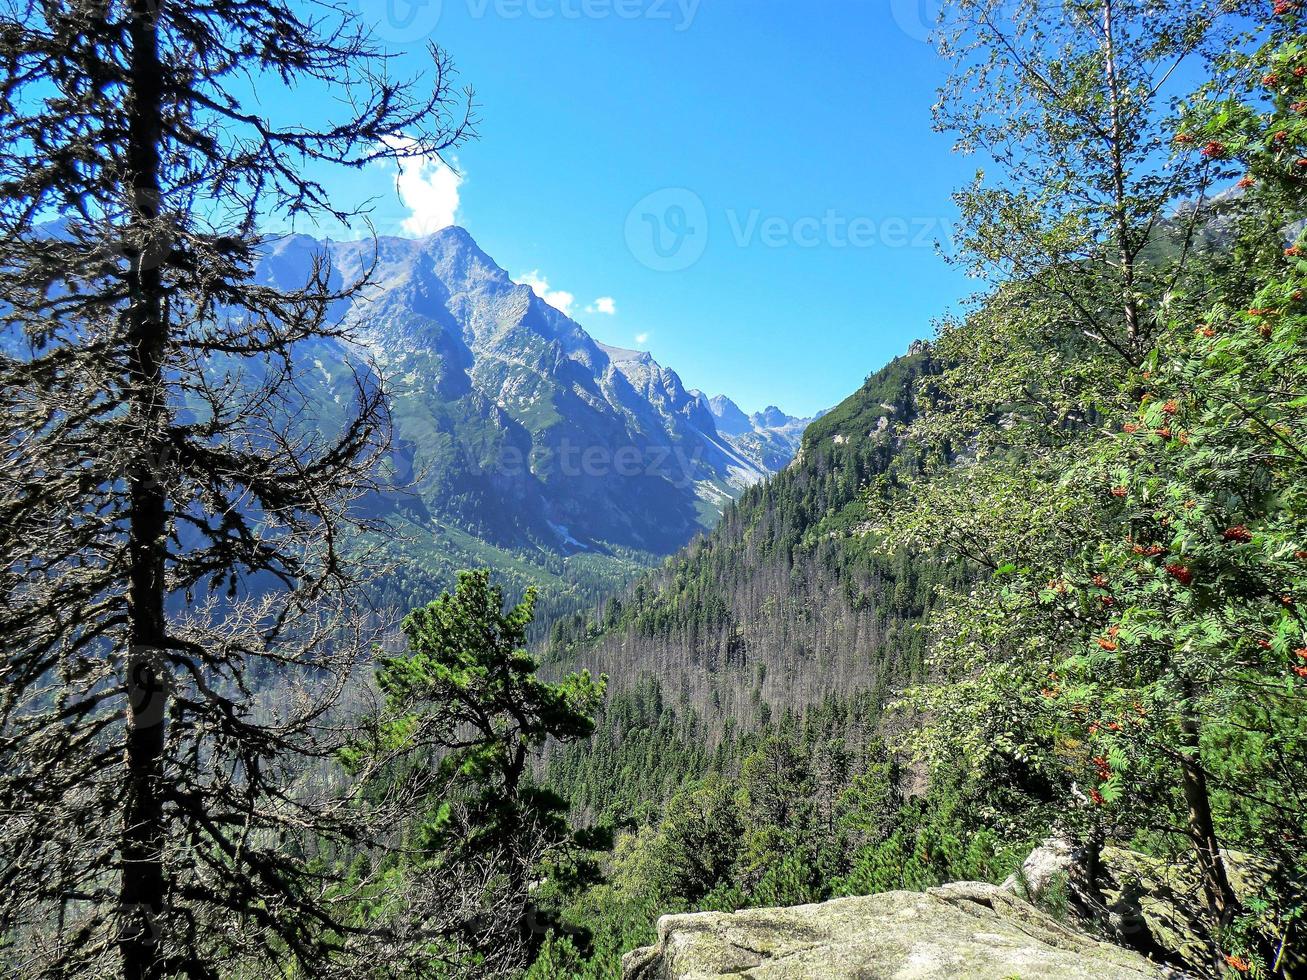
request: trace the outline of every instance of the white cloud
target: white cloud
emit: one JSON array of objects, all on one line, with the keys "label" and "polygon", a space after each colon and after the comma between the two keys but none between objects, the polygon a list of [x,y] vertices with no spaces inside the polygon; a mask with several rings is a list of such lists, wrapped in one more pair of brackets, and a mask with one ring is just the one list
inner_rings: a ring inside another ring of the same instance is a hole
[{"label": "white cloud", "polygon": [[634,338],[636,344],[641,345],[645,345],[648,341],[651,335],[647,332],[641,332],[643,333],[636,334]]},{"label": "white cloud", "polygon": [[[400,201],[412,213],[401,222],[402,229],[411,234],[421,236],[430,234],[455,223],[460,202],[460,186],[464,179],[437,156],[414,154],[397,160],[396,186]],[[387,138],[386,144],[402,153],[413,146],[413,141],[407,137],[394,136]]]},{"label": "white cloud", "polygon": [[[545,275],[538,270],[533,270],[516,276],[516,281],[530,287],[537,296],[566,315],[573,317],[576,304],[576,296],[567,290],[553,288]],[[584,308],[584,312],[590,314],[616,315],[616,300],[609,295],[597,298]]]},{"label": "white cloud", "polygon": [[563,290],[557,290],[551,289],[548,281],[537,269],[523,274],[518,277],[518,282],[529,286],[537,296],[566,315],[571,316],[575,298],[574,294]]}]

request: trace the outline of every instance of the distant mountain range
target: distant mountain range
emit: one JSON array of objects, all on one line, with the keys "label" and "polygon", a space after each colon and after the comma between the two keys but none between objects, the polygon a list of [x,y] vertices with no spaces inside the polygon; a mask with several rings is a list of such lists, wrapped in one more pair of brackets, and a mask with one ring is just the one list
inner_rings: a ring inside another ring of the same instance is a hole
[{"label": "distant mountain range", "polygon": [[723,394],[708,398],[702,392],[692,391],[714,416],[717,431],[730,441],[741,451],[770,472],[778,471],[788,465],[799,449],[803,433],[809,424],[822,416],[824,411],[810,418],[797,418],[786,414],[774,406],[769,406],[762,411],[747,415],[730,399]]},{"label": "distant mountain range", "polygon": [[[601,345],[574,321],[510,278],[462,228],[450,227],[426,238],[326,243],[302,235],[271,242],[256,272],[261,281],[291,287],[304,283],[315,254],[327,253],[337,286],[372,272],[367,290],[332,311],[333,318],[350,326],[357,346],[328,340],[302,351],[301,388],[314,404],[319,424],[330,425],[348,407],[354,370],[368,359],[387,377],[394,423],[393,480],[409,490],[372,503],[393,511],[404,522],[409,554],[441,580],[452,568],[482,563],[568,584],[578,579],[571,566],[583,567],[596,587],[660,559],[715,523],[728,503],[791,460],[807,422],[771,408],[748,417],[729,399],[686,390],[677,374],[645,353]],[[415,580],[399,599],[431,590],[432,582]]]}]

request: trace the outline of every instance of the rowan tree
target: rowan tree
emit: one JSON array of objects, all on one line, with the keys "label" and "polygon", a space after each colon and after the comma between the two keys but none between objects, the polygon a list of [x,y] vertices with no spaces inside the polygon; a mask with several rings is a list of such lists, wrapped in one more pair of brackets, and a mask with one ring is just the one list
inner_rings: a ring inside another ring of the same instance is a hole
[{"label": "rowan tree", "polygon": [[[1300,214],[1299,178],[1281,157],[1299,129],[1289,83],[1274,79],[1268,113],[1231,95],[1249,87],[1218,69],[1202,98],[1175,114],[1169,161],[1152,163],[1157,181],[1186,168],[1219,166],[1231,178],[1246,166],[1261,177],[1216,207],[1195,207],[1152,224],[1151,241],[1182,246],[1139,252],[1138,283],[1167,287],[1131,290],[1148,330],[1131,330],[1128,305],[1099,303],[1094,318],[1115,325],[1110,333],[1093,325],[1081,301],[1122,271],[1109,255],[1086,253],[1056,270],[1057,280],[1075,288],[1051,289],[1043,263],[1017,269],[971,316],[943,327],[935,353],[955,365],[940,378],[938,397],[915,432],[946,463],[914,487],[915,507],[881,510],[882,529],[902,547],[943,547],[970,560],[982,581],[954,594],[934,624],[936,685],[908,700],[930,720],[917,744],[941,771],[989,770],[991,820],[1029,827],[1059,823],[1089,843],[1086,896],[1093,912],[1094,845],[1109,837],[1182,841],[1202,885],[1214,971],[1230,956],[1283,972],[1293,920],[1301,913],[1301,820],[1295,792],[1303,734],[1298,647],[1304,636],[1298,596],[1303,586],[1303,302],[1301,250],[1282,226],[1285,206]],[[1276,884],[1247,904],[1234,891],[1222,849],[1233,841],[1277,860]],[[1034,181],[1031,192],[1088,218],[1074,186],[1017,170],[1013,179]],[[1290,78],[1302,55],[1284,38],[1274,57]],[[1213,238],[1210,249],[1189,248],[1200,234]],[[1222,58],[1217,65],[1246,65],[1243,57]]]}]

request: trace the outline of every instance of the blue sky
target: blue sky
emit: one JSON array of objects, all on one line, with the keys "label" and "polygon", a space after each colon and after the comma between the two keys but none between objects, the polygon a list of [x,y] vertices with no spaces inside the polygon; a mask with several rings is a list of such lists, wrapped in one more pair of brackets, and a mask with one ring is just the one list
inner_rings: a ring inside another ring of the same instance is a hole
[{"label": "blue sky", "polygon": [[448,49],[480,107],[480,138],[455,153],[462,183],[413,164],[404,201],[395,192],[393,169],[327,177],[341,199],[377,195],[374,222],[382,233],[409,233],[440,221],[457,200],[456,218],[518,282],[534,273],[537,286],[563,305],[600,341],[649,350],[691,387],[728,394],[750,411],[772,403],[798,415],[833,405],[857,388],[864,376],[931,331],[931,322],[976,286],[936,255],[934,241],[947,241],[955,215],[949,194],[976,166],[950,154],[950,137],[932,132],[929,111],[943,68],[925,39],[926,0],[428,0],[355,0],[405,68],[420,69],[428,39]]}]

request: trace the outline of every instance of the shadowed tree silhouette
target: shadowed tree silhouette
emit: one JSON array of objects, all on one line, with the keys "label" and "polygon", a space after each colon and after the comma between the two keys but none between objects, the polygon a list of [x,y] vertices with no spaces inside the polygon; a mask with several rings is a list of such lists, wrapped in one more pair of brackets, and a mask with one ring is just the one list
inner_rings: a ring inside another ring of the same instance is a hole
[{"label": "shadowed tree silhouette", "polygon": [[[375,843],[386,806],[363,815],[321,769],[344,738],[331,710],[361,646],[348,592],[361,570],[347,560],[345,542],[361,528],[348,506],[370,487],[373,464],[386,445],[386,399],[373,375],[359,373],[354,414],[326,437],[298,397],[294,377],[297,345],[344,336],[328,311],[352,290],[319,258],[296,290],[255,281],[253,267],[266,242],[257,229],[271,218],[351,220],[305,168],[436,154],[471,135],[470,93],[454,91],[449,60],[434,47],[432,76],[400,81],[347,8],[328,2],[118,0],[7,2],[0,6],[0,376],[5,480],[0,493],[0,631],[4,638],[0,755],[0,918],[14,945],[5,955],[22,975],[216,976],[225,961],[297,962],[310,973],[368,937],[340,925],[347,895],[334,887],[323,847]],[[325,84],[343,118],[319,121],[313,109],[288,122],[265,116],[259,91]],[[260,697],[260,682],[274,676],[282,691],[276,698]]]}]

